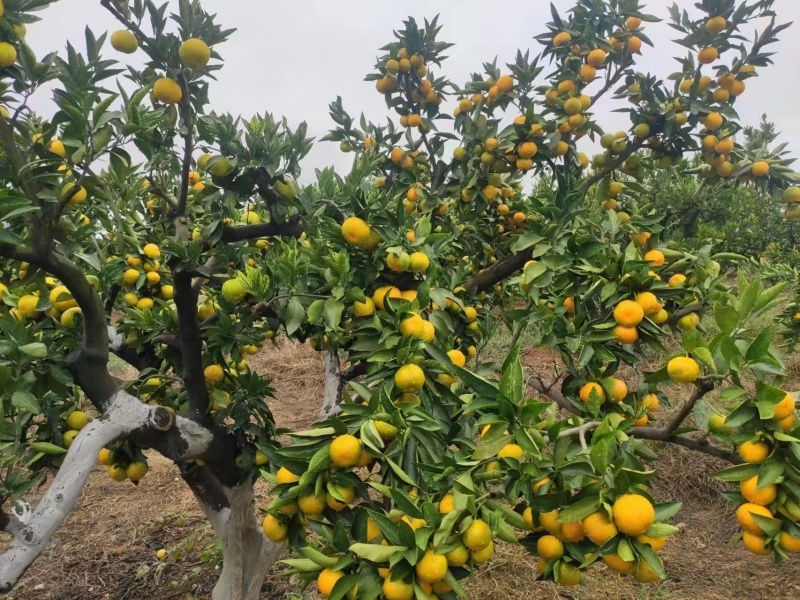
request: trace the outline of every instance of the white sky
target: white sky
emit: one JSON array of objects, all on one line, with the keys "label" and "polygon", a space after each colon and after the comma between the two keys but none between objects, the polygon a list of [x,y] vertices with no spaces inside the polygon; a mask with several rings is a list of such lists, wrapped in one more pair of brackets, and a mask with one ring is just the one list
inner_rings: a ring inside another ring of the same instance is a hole
[{"label": "white sky", "polygon": [[[305,119],[310,135],[320,139],[332,126],[327,104],[340,94],[349,113],[356,118],[362,111],[374,121],[384,120],[387,113],[383,97],[363,77],[372,70],[379,48],[393,40],[392,30],[401,27],[404,18],[414,16],[419,23],[440,13],[441,39],[455,44],[443,66],[448,78],[460,85],[485,62],[499,56],[498,65],[513,61],[517,48],[531,48],[534,55],[540,47],[532,38],[545,30],[544,24],[550,20],[549,2],[542,0],[493,0],[489,2],[473,0],[347,0],[341,3],[322,0],[205,0],[204,7],[217,15],[221,26],[238,30],[227,43],[216,47],[226,63],[209,95],[215,111],[249,116],[257,112],[285,116],[293,127]],[[744,124],[755,124],[765,112],[782,133],[780,140],[789,143],[789,151],[800,157],[800,113],[794,100],[799,88],[796,56],[800,55],[800,23],[783,32],[781,42],[770,47],[776,64],[760,71],[760,78],[749,80],[747,91],[735,104]],[[88,25],[97,33],[119,29],[117,22],[96,0],[62,0],[40,14],[44,20],[29,27],[27,40],[39,57],[50,51],[62,51],[68,38],[82,51],[84,26]],[[656,50],[645,45],[637,69],[665,77],[677,68],[673,56],[684,56],[685,49],[669,42],[679,33],[662,23],[647,25],[646,32],[656,44]],[[305,182],[313,178],[313,169],[334,164],[341,173],[349,168],[351,157],[340,152],[336,143],[317,143],[303,164]],[[797,21],[800,16],[800,1],[776,0],[775,7],[780,22]],[[627,116],[610,113],[599,124],[609,130],[628,129]],[[646,3],[649,12],[665,19],[672,1],[652,0]],[[53,112],[45,89],[31,104],[42,113]],[[574,0],[553,0],[561,14],[575,4]],[[132,60],[107,46],[108,57]],[[692,0],[677,0],[680,7],[695,11]]]}]

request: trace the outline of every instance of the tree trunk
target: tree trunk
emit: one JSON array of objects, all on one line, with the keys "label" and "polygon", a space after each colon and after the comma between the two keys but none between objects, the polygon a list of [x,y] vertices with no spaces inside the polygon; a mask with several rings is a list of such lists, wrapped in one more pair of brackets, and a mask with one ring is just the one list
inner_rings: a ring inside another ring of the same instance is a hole
[{"label": "tree trunk", "polygon": [[259,600],[264,578],[272,565],[279,557],[286,546],[271,542],[263,533],[261,526],[256,517],[254,491],[252,483],[248,481],[234,488],[220,486],[216,489],[223,497],[214,499],[209,497],[208,490],[200,491],[195,483],[192,488],[199,503],[213,527],[221,543],[223,558],[222,572],[212,594],[212,600]]},{"label": "tree trunk", "polygon": [[324,420],[340,412],[341,397],[343,386],[343,382],[338,353],[336,349],[324,351],[324,394],[323,403],[319,414],[320,420]]}]

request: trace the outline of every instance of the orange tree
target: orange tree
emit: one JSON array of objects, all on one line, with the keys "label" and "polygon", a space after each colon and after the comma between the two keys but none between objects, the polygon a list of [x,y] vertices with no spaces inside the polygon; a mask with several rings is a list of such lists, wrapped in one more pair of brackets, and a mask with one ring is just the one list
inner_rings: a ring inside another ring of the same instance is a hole
[{"label": "orange tree", "polygon": [[[114,480],[137,482],[147,475],[146,448],[174,460],[220,539],[224,563],[213,598],[257,598],[266,572],[289,544],[299,555],[282,563],[329,598],[452,598],[464,594],[461,581],[493,556],[495,539],[523,544],[538,556],[541,577],[572,586],[595,561],[647,584],[665,575],[658,553],[675,527],[667,523],[681,505],[653,500],[646,490],[656,456],[646,441],[672,442],[734,463],[716,475],[730,483],[746,548],[781,560],[800,548],[800,439],[794,436],[794,397],[781,388],[785,368],[757,319],[777,304],[782,285],[765,289],[741,275],[732,287],[718,261],[739,259],[704,248],[692,255],[660,241],[663,217],[647,202],[646,173],[652,168],[677,168],[706,179],[755,186],[786,199],[788,216],[800,211],[800,190],[784,156],[738,146],[735,103],[770,58],[764,50],[784,27],[775,23],[770,1],[703,0],[692,15],[674,7],[671,17],[687,55],[666,81],[634,70],[650,17],[636,1],[583,0],[565,17],[554,12],[537,58],[521,51],[505,70],[490,62],[461,87],[438,72],[449,45],[439,40],[439,23],[406,21],[369,76],[394,116],[383,125],[354,121],[338,99],[330,108],[336,127],[327,137],[355,157],[346,177],[324,170],[315,186],[300,190],[294,180],[313,141],[267,114],[244,119],[207,111],[207,88],[220,63],[219,46],[230,36],[195,2],[179,1],[176,15],[150,2],[101,2],[125,27],[109,36],[114,51],[148,56],[142,71],[104,57],[105,37],[86,32],[86,49],[38,60],[24,40],[25,26],[48,1],[7,0],[0,22],[2,182],[0,365],[4,419],[2,526],[15,537],[0,559],[0,588],[11,590],[73,508],[96,460]],[[276,431],[266,400],[273,392],[269,380],[250,370],[246,357],[277,336],[311,342],[325,357],[325,391],[320,422],[307,432]],[[558,352],[564,370],[524,377],[518,341],[530,329],[535,344]],[[631,121],[630,130],[606,134],[592,108],[607,93],[621,102]],[[500,323],[514,332],[512,348],[501,366],[481,360],[481,351]],[[28,109],[27,100],[44,83],[53,83],[56,113],[47,120]],[[669,418],[662,417],[666,383],[691,386],[691,394]],[[274,484],[271,506],[257,515],[252,484],[260,476]],[[136,380],[121,382],[108,371],[112,353],[139,371]],[[34,511],[22,498],[51,472],[57,473]],[[739,31],[762,16],[771,21],[750,44]],[[576,148],[587,135],[604,148],[591,160]],[[702,167],[682,167],[686,153],[701,153]]]}]

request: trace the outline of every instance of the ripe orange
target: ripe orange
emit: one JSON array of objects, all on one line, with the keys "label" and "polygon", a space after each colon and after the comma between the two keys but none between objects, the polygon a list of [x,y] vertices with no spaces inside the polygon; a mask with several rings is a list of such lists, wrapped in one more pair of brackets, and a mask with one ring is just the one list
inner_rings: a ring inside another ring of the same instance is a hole
[{"label": "ripe orange", "polygon": [[564,544],[553,535],[546,535],[537,540],[537,552],[541,558],[547,561],[560,558],[564,555]]},{"label": "ripe orange", "polygon": [[554,535],[560,534],[562,527],[562,523],[558,522],[560,511],[557,509],[539,514],[539,520],[540,524],[545,530]]},{"label": "ripe orange", "polygon": [[636,327],[627,327],[619,325],[613,329],[617,341],[622,344],[633,344],[638,340],[639,336]]},{"label": "ripe orange", "polygon": [[769,484],[761,489],[757,489],[758,481],[757,475],[740,483],[740,492],[748,502],[764,506],[768,505],[776,499],[778,490],[776,484]]},{"label": "ripe orange", "polygon": [[642,42],[640,38],[636,36],[631,36],[628,40],[627,49],[630,54],[634,54],[639,52],[642,46]]},{"label": "ripe orange", "polygon": [[630,575],[636,571],[636,561],[624,561],[618,554],[613,554],[602,557],[605,564],[614,571],[621,574]]},{"label": "ripe orange", "polygon": [[492,535],[491,530],[486,522],[480,519],[475,519],[469,525],[462,535],[462,542],[470,551],[477,552],[485,549],[492,543]]},{"label": "ripe orange", "polygon": [[640,560],[637,568],[633,575],[635,580],[641,583],[651,583],[656,581],[660,578],[658,575],[646,561]]},{"label": "ripe orange", "polygon": [[727,22],[725,18],[721,16],[716,16],[707,20],[705,27],[707,32],[712,35],[716,35],[722,32],[727,26]]},{"label": "ripe orange", "polygon": [[736,516],[737,520],[744,530],[755,535],[764,535],[764,532],[751,515],[757,515],[773,519],[773,515],[770,510],[763,506],[751,503],[744,503],[736,510]]},{"label": "ripe orange", "polygon": [[781,401],[775,405],[774,419],[778,420],[782,420],[792,415],[795,407],[795,401],[793,396],[787,393],[782,401]]},{"label": "ripe orange", "polygon": [[586,63],[590,66],[595,68],[600,67],[603,65],[606,59],[606,53],[603,49],[599,49],[592,50],[588,55],[586,59]]},{"label": "ripe orange", "polygon": [[769,173],[770,169],[770,165],[765,161],[759,161],[754,163],[751,170],[751,174],[755,177],[760,177],[764,176]]},{"label": "ripe orange", "polygon": [[563,523],[561,528],[560,537],[562,540],[575,543],[581,541],[586,536],[582,522],[576,521],[577,522]]},{"label": "ripe orange", "polygon": [[757,441],[755,442],[749,440],[740,444],[737,449],[738,454],[745,462],[753,464],[760,464],[764,462],[768,456],[770,452],[769,446],[766,443]]},{"label": "ripe orange", "polygon": [[648,412],[655,412],[659,407],[659,400],[656,395],[651,393],[646,396],[642,401],[642,406],[646,408]]},{"label": "ripe orange", "polygon": [[525,142],[521,144],[518,150],[518,155],[523,159],[529,159],[536,155],[538,149],[537,145],[533,142]]},{"label": "ripe orange", "polygon": [[593,392],[599,397],[601,403],[605,401],[606,396],[604,390],[600,384],[593,382],[588,382],[581,387],[579,394],[580,399],[584,402],[588,402]]},{"label": "ripe orange", "polygon": [[800,552],[800,539],[792,536],[785,531],[781,533],[779,541],[779,546],[785,551],[789,553],[795,553]]},{"label": "ripe orange", "polygon": [[628,392],[627,386],[623,380],[617,378],[613,378],[613,392],[610,401],[615,403],[619,403],[624,399]]},{"label": "ripe orange", "polygon": [[596,68],[592,66],[587,64],[581,66],[579,73],[581,80],[588,82],[593,80],[596,78],[597,72]]},{"label": "ripe orange", "polygon": [[748,532],[744,532],[743,537],[743,542],[746,549],[755,554],[760,555],[767,555],[771,553],[770,549],[766,547],[766,538],[761,536],[752,534]]},{"label": "ripe orange", "polygon": [[717,60],[719,54],[716,48],[712,47],[706,47],[699,52],[698,59],[699,64],[710,64]]},{"label": "ripe orange", "polygon": [[618,325],[625,327],[634,327],[642,322],[645,313],[641,305],[631,300],[622,300],[615,308],[613,314],[614,318]]},{"label": "ripe orange", "polygon": [[657,552],[661,550],[666,543],[667,539],[665,536],[659,537],[651,537],[644,534],[636,535],[636,540],[641,543],[647,545],[651,547],[653,551]]},{"label": "ripe orange", "polygon": [[612,507],[612,511],[615,524],[620,531],[628,535],[637,535],[645,533],[655,521],[655,511],[651,502],[642,496],[635,494],[625,494],[616,500]]},{"label": "ripe orange", "polygon": [[662,308],[661,304],[652,292],[643,292],[636,295],[636,303],[642,307],[645,315],[651,315],[659,312]]},{"label": "ripe orange", "polygon": [[684,383],[693,383],[699,376],[700,372],[700,368],[697,362],[693,359],[689,357],[677,357],[670,360],[667,365],[667,371],[669,375],[674,381]]},{"label": "ripe orange", "polygon": [[514,81],[512,77],[508,75],[503,75],[498,79],[496,84],[500,92],[508,92],[512,90],[514,85]]},{"label": "ripe orange", "polygon": [[558,48],[567,43],[572,39],[570,34],[566,32],[560,32],[553,38],[552,42],[554,47]]},{"label": "ripe orange", "polygon": [[718,129],[723,123],[724,119],[719,113],[715,112],[711,112],[706,116],[705,120],[705,124],[709,131],[713,131]]},{"label": "ripe orange", "polygon": [[663,266],[665,262],[665,256],[661,251],[657,250],[649,250],[644,256],[644,260],[648,262],[653,266]]},{"label": "ripe orange", "polygon": [[583,526],[587,537],[596,544],[601,546],[617,534],[618,530],[616,526],[608,517],[606,513],[601,510],[590,515],[583,519]]}]

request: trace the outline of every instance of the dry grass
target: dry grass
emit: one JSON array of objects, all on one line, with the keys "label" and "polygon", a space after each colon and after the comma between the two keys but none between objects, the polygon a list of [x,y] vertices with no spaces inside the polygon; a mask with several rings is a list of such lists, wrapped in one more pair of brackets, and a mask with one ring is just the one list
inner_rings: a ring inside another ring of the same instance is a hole
[{"label": "dry grass", "polygon": [[[99,466],[93,474],[77,509],[10,598],[17,600],[173,600],[208,598],[218,574],[219,555],[213,548],[213,534],[172,464],[158,455],[150,456],[151,471],[138,487],[109,480]],[[537,581],[535,558],[517,546],[498,544],[496,558],[466,585],[471,599],[484,600],[574,599],[579,600],[726,600],[730,599],[787,600],[800,598],[800,566],[791,563],[777,569],[768,558],[756,557],[727,542],[736,534],[734,506],[718,496],[723,486],[708,475],[725,464],[683,449],[661,444],[655,448],[661,457],[652,492],[660,501],[681,500],[685,505],[674,521],[681,529],[662,551],[669,578],[663,583],[646,587],[612,573],[602,565],[590,570],[582,587],[568,589]],[[322,367],[320,355],[307,346],[283,341],[250,359],[252,367],[275,377],[276,399],[269,402],[279,427],[306,428],[313,422],[322,397]],[[261,598],[275,600],[315,597],[312,591],[302,596],[294,583],[271,573]],[[525,368],[550,369],[557,359],[551,351],[526,352]],[[686,399],[687,391],[680,386],[668,390],[677,406]],[[259,506],[267,506],[269,487],[261,483],[257,490]],[[166,547],[168,554],[166,561],[156,561],[155,552]],[[487,356],[502,356],[497,344],[486,349]],[[789,366],[792,373],[799,373],[796,363]]]}]

